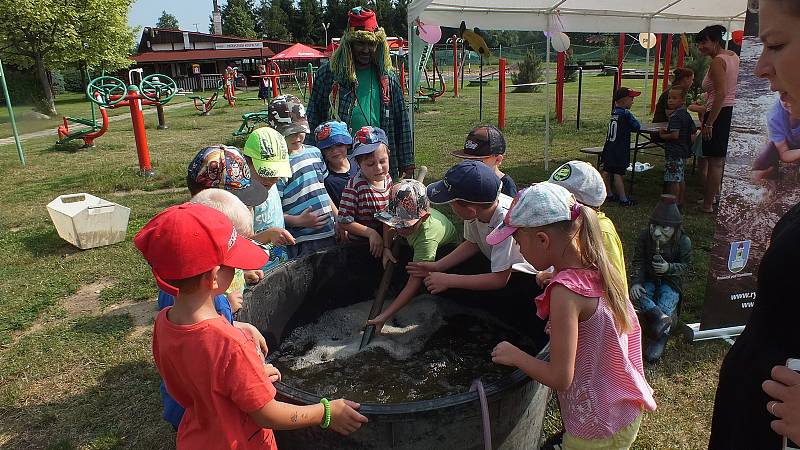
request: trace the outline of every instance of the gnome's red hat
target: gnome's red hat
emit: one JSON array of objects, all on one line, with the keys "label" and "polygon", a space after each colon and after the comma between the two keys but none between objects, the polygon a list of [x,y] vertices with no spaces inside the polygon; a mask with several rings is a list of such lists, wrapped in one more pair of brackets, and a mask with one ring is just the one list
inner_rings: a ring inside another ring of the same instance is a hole
[{"label": "gnome's red hat", "polygon": [[374,11],[362,8],[354,8],[348,12],[348,28],[352,31],[367,31],[373,33],[377,32],[379,28]]}]

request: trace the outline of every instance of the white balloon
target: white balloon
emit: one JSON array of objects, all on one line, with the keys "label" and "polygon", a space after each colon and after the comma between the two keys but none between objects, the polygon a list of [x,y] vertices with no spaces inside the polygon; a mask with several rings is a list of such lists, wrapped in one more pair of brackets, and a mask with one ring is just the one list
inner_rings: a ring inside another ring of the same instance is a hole
[{"label": "white balloon", "polygon": [[563,52],[570,48],[570,39],[568,35],[562,32],[553,32],[551,38],[551,44],[554,50],[558,52]]},{"label": "white balloon", "polygon": [[640,33],[638,39],[640,44],[643,48],[647,49],[655,47],[656,43],[656,35],[652,33]]}]

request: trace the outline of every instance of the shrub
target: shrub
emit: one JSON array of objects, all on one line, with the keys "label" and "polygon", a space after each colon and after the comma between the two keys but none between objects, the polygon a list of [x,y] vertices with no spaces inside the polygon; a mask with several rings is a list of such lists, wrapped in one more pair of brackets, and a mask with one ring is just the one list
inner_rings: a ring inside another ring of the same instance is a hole
[{"label": "shrub", "polygon": [[[543,80],[544,66],[542,59],[534,51],[530,50],[526,54],[522,61],[517,64],[518,69],[517,73],[512,73],[511,78],[513,84],[522,84],[538,82]],[[524,86],[515,88],[515,92],[538,92],[538,88],[534,86]]]}]

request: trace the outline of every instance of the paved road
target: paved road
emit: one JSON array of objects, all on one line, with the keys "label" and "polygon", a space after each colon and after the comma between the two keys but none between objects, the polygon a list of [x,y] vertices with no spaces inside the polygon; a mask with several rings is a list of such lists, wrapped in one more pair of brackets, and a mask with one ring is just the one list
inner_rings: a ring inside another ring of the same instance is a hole
[{"label": "paved road", "polygon": [[[23,141],[34,138],[46,136],[57,135],[57,125],[52,128],[48,129],[24,134],[20,135],[20,140]],[[165,112],[167,110],[181,108],[187,106],[192,105],[192,102],[182,102],[176,104],[168,105],[164,107]],[[130,120],[130,114],[126,114],[122,114],[109,117],[109,122],[113,122],[123,120]],[[15,141],[13,136],[0,139],[0,146],[5,145],[13,145]],[[70,129],[78,130],[88,128],[87,126],[80,124],[75,124],[70,126]],[[152,114],[156,112],[156,108],[150,108],[143,111],[143,114]]]}]

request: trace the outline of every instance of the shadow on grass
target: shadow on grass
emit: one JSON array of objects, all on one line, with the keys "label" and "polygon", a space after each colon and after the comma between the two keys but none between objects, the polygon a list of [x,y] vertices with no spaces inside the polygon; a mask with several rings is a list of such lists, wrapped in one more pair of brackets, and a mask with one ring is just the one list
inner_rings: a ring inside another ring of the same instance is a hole
[{"label": "shadow on grass", "polygon": [[81,448],[108,449],[127,448],[174,448],[174,434],[160,416],[160,403],[158,391],[159,377],[153,366],[143,361],[135,361],[112,366],[99,377],[96,385],[76,395],[63,397],[53,402],[0,410],[0,414],[5,430],[4,434],[10,438],[3,444],[10,448],[76,449]]},{"label": "shadow on grass", "polygon": [[20,242],[28,249],[33,256],[38,257],[59,255],[64,256],[81,252],[81,250],[65,241],[59,237],[55,229],[50,227],[46,228],[39,228],[27,231],[25,235],[20,238]]},{"label": "shadow on grass", "polygon": [[45,152],[62,153],[77,153],[81,151],[88,151],[94,147],[86,147],[80,139],[76,139],[62,144],[54,143],[51,147],[45,148]]}]

